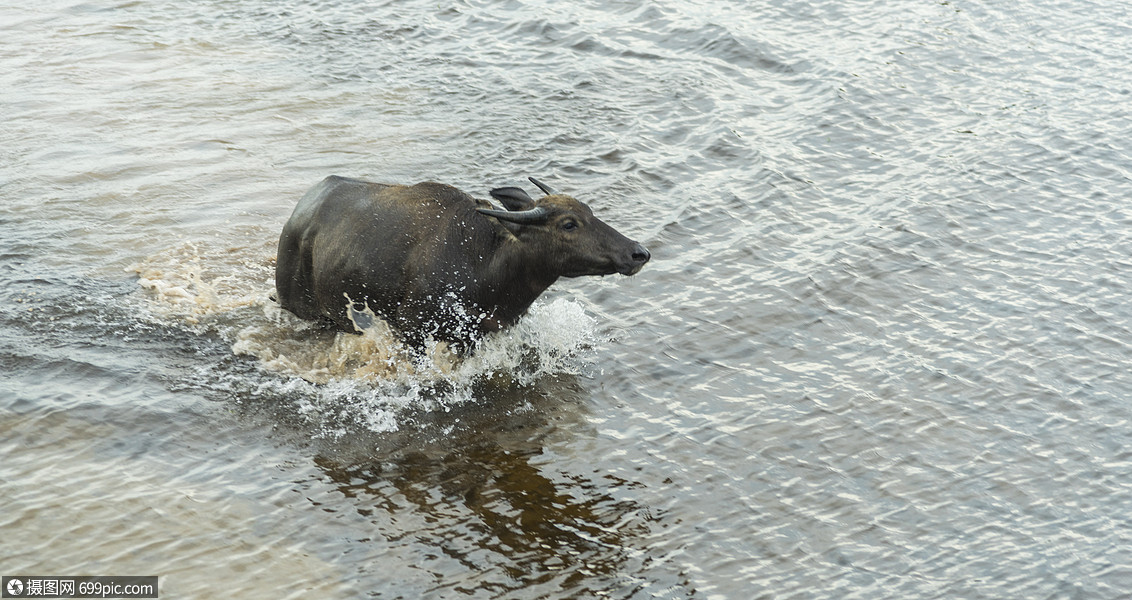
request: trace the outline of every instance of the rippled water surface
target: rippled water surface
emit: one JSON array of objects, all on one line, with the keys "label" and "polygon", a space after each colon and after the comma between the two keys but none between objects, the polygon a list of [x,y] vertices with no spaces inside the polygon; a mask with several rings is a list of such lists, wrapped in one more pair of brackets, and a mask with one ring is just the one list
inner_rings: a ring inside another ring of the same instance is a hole
[{"label": "rippled water surface", "polygon": [[[690,0],[305,2],[254,0],[113,3],[46,0],[0,6],[0,530],[3,574],[159,575],[162,597],[179,598],[1083,598],[1125,598],[1132,587],[1132,133],[1132,14],[1119,2],[694,2]],[[388,182],[443,181],[483,198],[488,189],[537,177],[589,203],[602,218],[649,246],[654,259],[638,276],[560,280],[519,325],[464,361],[439,348],[415,357],[379,328],[362,336],[336,336],[293,319],[270,301],[277,234],[302,192],[330,173]]]}]

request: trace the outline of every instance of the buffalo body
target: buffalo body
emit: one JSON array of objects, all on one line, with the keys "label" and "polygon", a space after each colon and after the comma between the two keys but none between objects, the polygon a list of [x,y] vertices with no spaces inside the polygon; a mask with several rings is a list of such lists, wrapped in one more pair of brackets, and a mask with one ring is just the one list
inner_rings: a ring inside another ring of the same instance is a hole
[{"label": "buffalo body", "polygon": [[453,187],[436,183],[421,183],[413,186],[389,185],[331,176],[316,185],[300,200],[279,239],[276,273],[277,298],[282,307],[303,318],[326,321],[341,331],[356,332],[365,306],[387,321],[406,339],[417,344],[430,337],[466,346],[487,333],[515,323],[539,295],[561,276],[635,274],[650,258],[647,250],[595,217],[586,205],[566,195],[556,194],[532,178],[547,195],[535,201],[519,188],[497,188],[490,193],[508,209],[500,210]]}]

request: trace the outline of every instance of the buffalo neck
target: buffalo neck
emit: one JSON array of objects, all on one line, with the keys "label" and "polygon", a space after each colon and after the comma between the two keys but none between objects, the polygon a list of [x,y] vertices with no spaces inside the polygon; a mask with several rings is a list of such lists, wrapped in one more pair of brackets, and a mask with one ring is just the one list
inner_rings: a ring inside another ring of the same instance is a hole
[{"label": "buffalo neck", "polygon": [[543,253],[517,238],[510,236],[496,238],[496,246],[483,277],[485,293],[479,303],[486,308],[493,308],[497,319],[512,325],[544,291],[557,280],[558,276],[548,265]]}]

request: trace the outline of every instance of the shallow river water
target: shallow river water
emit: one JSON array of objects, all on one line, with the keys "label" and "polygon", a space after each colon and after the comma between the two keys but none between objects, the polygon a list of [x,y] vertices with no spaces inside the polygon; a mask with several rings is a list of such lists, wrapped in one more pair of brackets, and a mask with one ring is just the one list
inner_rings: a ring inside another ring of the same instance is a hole
[{"label": "shallow river water", "polygon": [[[1122,2],[827,1],[547,0],[86,2],[45,0],[0,5],[0,571],[5,575],[159,575],[162,598],[686,598],[690,599],[1127,598],[1132,585],[1132,281],[1132,16]],[[441,180],[475,195],[534,176],[589,203],[602,218],[649,247],[654,260],[637,276],[561,280],[515,328],[461,360],[442,350],[411,357],[385,331],[338,337],[283,314],[270,300],[277,234],[303,191],[331,173],[399,184]]]}]

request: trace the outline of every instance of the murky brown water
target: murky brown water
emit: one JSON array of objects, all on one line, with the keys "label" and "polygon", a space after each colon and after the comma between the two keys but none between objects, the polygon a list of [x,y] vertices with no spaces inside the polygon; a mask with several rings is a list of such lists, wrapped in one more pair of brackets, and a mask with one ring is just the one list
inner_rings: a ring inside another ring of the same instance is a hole
[{"label": "murky brown water", "polygon": [[[963,2],[705,4],[679,0],[604,2],[88,2],[52,1],[0,7],[0,525],[2,574],[160,575],[162,598],[1123,598],[1132,587],[1132,302],[1132,117],[1132,17],[1119,2],[1044,2],[998,8]],[[298,322],[270,302],[277,233],[303,191],[330,173],[398,183],[442,180],[476,195],[535,176],[588,202],[604,219],[651,248],[654,259],[638,276],[560,281],[518,326],[464,361],[436,348],[425,358],[407,355],[386,332],[340,337]]]}]

